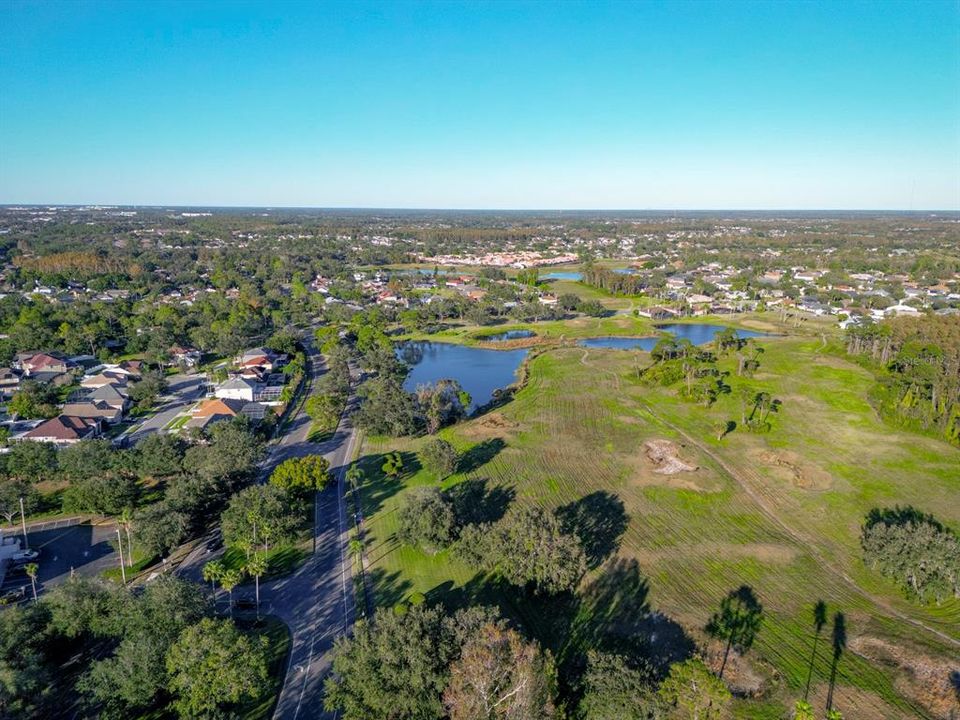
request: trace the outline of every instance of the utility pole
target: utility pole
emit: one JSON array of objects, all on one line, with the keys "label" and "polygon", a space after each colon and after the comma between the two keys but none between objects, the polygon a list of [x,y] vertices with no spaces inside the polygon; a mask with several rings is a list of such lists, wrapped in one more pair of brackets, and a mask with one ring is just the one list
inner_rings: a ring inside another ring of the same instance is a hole
[{"label": "utility pole", "polygon": [[26,526],[25,522],[24,501],[22,495],[19,499],[21,514],[22,529],[24,541],[24,549],[29,549]]},{"label": "utility pole", "polygon": [[122,545],[120,529],[118,525],[116,530],[117,534],[118,541],[118,545],[120,560],[120,564],[122,576],[122,581],[125,586],[126,584],[126,579]]}]

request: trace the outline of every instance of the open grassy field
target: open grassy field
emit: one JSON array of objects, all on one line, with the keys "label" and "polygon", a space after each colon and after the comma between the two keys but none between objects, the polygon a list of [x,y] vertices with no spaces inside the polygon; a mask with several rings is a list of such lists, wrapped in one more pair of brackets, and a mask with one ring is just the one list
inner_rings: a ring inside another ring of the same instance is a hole
[{"label": "open grassy field", "polygon": [[[475,600],[495,601],[561,655],[561,640],[584,612],[610,615],[613,622],[634,623],[647,609],[664,613],[653,648],[668,655],[694,642],[715,653],[701,629],[724,595],[743,584],[750,585],[764,604],[765,620],[754,648],[726,674],[739,693],[758,697],[736,700],[736,717],[785,718],[788,702],[802,696],[811,671],[811,698],[823,707],[832,670],[837,674],[834,704],[849,718],[946,717],[957,699],[949,677],[960,649],[960,602],[918,608],[860,560],[859,527],[868,509],[910,503],[960,529],[960,451],[936,440],[891,429],[879,420],[864,399],[873,379],[867,372],[830,351],[829,339],[812,323],[794,337],[764,339],[760,370],[746,383],[783,401],[769,434],[755,435],[736,431],[717,441],[715,422],[741,418],[736,388],[745,381],[731,374],[733,392],[708,409],[679,400],[674,389],[645,387],[635,381],[635,367],[649,361],[645,353],[564,347],[548,350],[530,363],[527,385],[499,410],[445,431],[443,435],[471,457],[464,472],[446,480],[444,486],[481,479],[511,501],[554,508],[573,503],[626,517],[618,551],[621,558],[636,560],[640,577],[621,576],[618,604],[582,603],[575,609],[547,606],[494,585],[444,552],[432,557],[395,543],[396,509],[408,488],[437,480],[416,466],[414,453],[422,440],[367,439],[363,459],[367,478],[362,490],[372,577],[378,604],[389,605],[417,591],[450,605]],[[530,325],[543,335],[647,334],[648,323],[624,316]],[[811,669],[815,638],[811,608],[819,599],[846,618],[847,640],[833,668],[829,624],[823,630]],[[643,445],[648,440],[670,440],[681,460],[698,469],[671,475],[658,474]],[[411,472],[401,480],[387,480],[379,471],[379,454],[394,449],[406,451]],[[785,329],[770,315],[738,319],[755,329]],[[585,597],[605,570],[598,568],[584,581]],[[449,339],[464,341],[467,329]]]}]

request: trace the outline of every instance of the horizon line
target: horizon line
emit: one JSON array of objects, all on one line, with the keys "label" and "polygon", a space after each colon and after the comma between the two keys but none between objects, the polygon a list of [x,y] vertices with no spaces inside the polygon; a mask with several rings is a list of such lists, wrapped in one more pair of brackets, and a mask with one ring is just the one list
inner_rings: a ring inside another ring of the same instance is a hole
[{"label": "horizon line", "polygon": [[346,206],[294,205],[240,205],[156,203],[50,202],[0,202],[0,208],[6,209],[19,207],[80,208],[206,209],[219,210],[298,210],[375,212],[379,211],[434,212],[585,213],[611,213],[732,212],[770,213],[774,212],[877,213],[905,214],[912,213],[941,213],[960,214],[960,207],[953,209],[943,208],[895,209],[873,208],[809,208],[795,207],[767,208],[745,207],[619,208],[572,208],[440,207],[418,206]]}]

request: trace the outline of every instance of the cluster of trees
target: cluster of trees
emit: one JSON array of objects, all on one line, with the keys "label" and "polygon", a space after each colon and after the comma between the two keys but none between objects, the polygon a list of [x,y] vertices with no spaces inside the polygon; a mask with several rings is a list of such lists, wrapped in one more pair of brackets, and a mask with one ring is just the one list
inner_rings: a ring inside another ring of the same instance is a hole
[{"label": "cluster of trees", "polygon": [[362,400],[362,405],[354,417],[356,424],[372,434],[396,436],[411,435],[423,431],[433,434],[443,427],[466,417],[471,398],[455,380],[446,379],[418,386],[415,393],[409,393],[402,387],[402,379],[392,375],[373,377],[362,384],[358,392]]},{"label": "cluster of trees", "polygon": [[226,716],[241,702],[259,699],[268,689],[268,640],[243,631],[230,620],[216,619],[199,586],[165,575],[134,592],[94,580],[72,578],[37,602],[0,612],[0,714],[6,717],[52,716],[54,703],[63,702],[70,679],[61,666],[78,657],[94,657],[74,684],[86,711],[104,719],[137,716],[168,708],[183,718]]},{"label": "cluster of trees", "polygon": [[[237,489],[247,482],[262,452],[262,445],[244,421],[237,420],[216,424],[191,444],[167,434],[154,434],[140,441],[133,449],[117,449],[107,440],[85,441],[59,451],[49,444],[26,442],[15,444],[2,458],[0,470],[0,514],[10,522],[19,511],[21,497],[28,514],[50,499],[38,491],[37,484],[44,480],[67,482],[59,501],[65,511],[117,516],[126,531],[127,545],[125,558],[132,564],[135,550],[144,561],[163,555],[202,529]],[[156,490],[162,491],[162,498],[155,500]],[[150,493],[145,492],[148,485],[154,490]]]},{"label": "cluster of trees", "polygon": [[565,705],[559,694],[558,670],[552,654],[510,627],[492,607],[473,606],[447,616],[441,607],[429,608],[421,604],[400,608],[400,612],[379,610],[372,624],[360,621],[353,638],[339,640],[334,651],[333,674],[326,684],[326,709],[341,712],[345,720],[371,720],[385,718],[432,720],[545,720],[569,717],[578,720],[646,720],[650,718],[716,720],[723,716],[732,698],[725,685],[696,657],[673,664],[659,683],[649,666],[638,666],[619,653],[588,651],[572,704]]},{"label": "cluster of trees", "polygon": [[932,432],[951,443],[960,446],[960,319],[954,316],[927,316],[919,318],[900,317],[873,324],[849,327],[847,333],[847,352],[866,361],[878,374],[877,381],[870,398],[883,417],[898,425]]},{"label": "cluster of trees", "polygon": [[587,284],[601,289],[607,292],[618,295],[640,295],[650,286],[649,279],[637,274],[620,273],[589,263],[582,268],[582,281]]},{"label": "cluster of trees", "polygon": [[930,515],[922,513],[909,506],[904,508],[873,509],[868,515],[861,532],[861,543],[865,562],[896,582],[911,596],[921,602],[941,602],[949,597],[960,598],[960,538]]}]

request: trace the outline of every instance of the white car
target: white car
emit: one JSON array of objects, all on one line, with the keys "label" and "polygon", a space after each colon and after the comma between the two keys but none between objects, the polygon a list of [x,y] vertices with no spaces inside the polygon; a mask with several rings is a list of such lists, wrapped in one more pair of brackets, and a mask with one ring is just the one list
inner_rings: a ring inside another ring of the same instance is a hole
[{"label": "white car", "polygon": [[12,556],[11,561],[15,564],[24,564],[36,560],[39,556],[39,551],[34,549],[25,549],[27,550],[22,550]]}]

